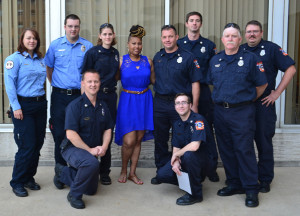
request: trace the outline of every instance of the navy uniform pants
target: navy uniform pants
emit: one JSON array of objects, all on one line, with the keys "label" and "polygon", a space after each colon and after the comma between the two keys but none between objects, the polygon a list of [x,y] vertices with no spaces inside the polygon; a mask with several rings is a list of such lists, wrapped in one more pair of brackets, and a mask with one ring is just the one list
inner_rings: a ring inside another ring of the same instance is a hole
[{"label": "navy uniform pants", "polygon": [[56,91],[52,91],[51,98],[50,114],[51,118],[49,121],[50,129],[52,133],[55,144],[55,162],[61,164],[66,165],[66,161],[62,158],[60,150],[60,145],[62,141],[65,137],[65,110],[68,104],[80,95],[80,94],[67,95],[67,94]]},{"label": "navy uniform pants", "polygon": [[[189,151],[185,152],[185,154],[180,158],[181,160],[181,165],[182,171],[183,171],[188,173],[191,186],[192,195],[198,198],[202,198],[202,186],[201,181],[202,183],[205,179],[206,175],[206,165],[207,161],[206,159],[207,157],[205,153],[201,152],[201,148],[200,151],[195,152]],[[156,178],[161,182],[164,183],[168,183],[178,185],[177,177],[174,171],[172,170],[171,161],[168,161],[164,166],[158,169]]]},{"label": "navy uniform pants", "polygon": [[89,195],[93,195],[97,192],[99,177],[99,163],[98,159],[87,151],[73,146],[71,146],[66,148],[66,149],[62,151],[62,155],[65,160],[70,166],[65,166],[61,173],[59,181],[60,181],[69,186],[71,195],[76,198],[82,198],[83,194]]},{"label": "navy uniform pants", "polygon": [[228,185],[237,188],[244,188],[246,192],[253,193],[258,193],[258,173],[256,157],[254,149],[254,144],[253,142],[255,130],[255,105],[253,104],[232,108],[225,108],[219,105],[215,105],[214,117],[215,127],[218,146],[220,154],[224,167]]},{"label": "navy uniform pants", "polygon": [[[107,105],[114,123],[114,125],[116,121],[117,103],[117,95],[115,92],[105,93],[99,91],[98,95]],[[110,171],[111,163],[111,145],[113,138],[113,131],[112,129],[112,134],[110,142],[107,150],[105,156],[101,157],[101,162],[99,167],[99,171],[100,175],[109,175]]]},{"label": "navy uniform pants", "polygon": [[256,123],[255,140],[258,152],[258,178],[260,182],[264,182],[271,183],[274,177],[274,163],[273,148],[272,139],[275,134],[276,114],[275,104],[273,105],[269,105],[267,108],[266,105],[262,105],[261,101],[257,99],[256,106]]},{"label": "navy uniform pants", "polygon": [[218,154],[214,135],[213,126],[214,104],[211,97],[211,92],[208,85],[201,82],[200,87],[200,95],[198,109],[198,113],[205,117],[207,121],[209,126],[209,130],[207,130],[207,139],[206,141],[208,153],[208,175],[209,176],[213,175],[216,172],[218,163]]},{"label": "navy uniform pants", "polygon": [[180,118],[176,111],[174,105],[174,100],[171,96],[169,100],[167,100],[163,99],[156,96],[154,98],[154,128],[155,148],[155,152],[154,150],[155,158],[155,164],[157,168],[158,169],[165,165],[171,158],[172,154],[173,153],[169,151],[168,143],[169,137],[169,131],[172,126],[173,122]]},{"label": "navy uniform pants", "polygon": [[13,170],[12,179],[9,184],[14,188],[19,186],[23,186],[27,182],[34,180],[34,175],[36,174],[39,160],[40,152],[44,142],[46,126],[47,116],[47,101],[45,100],[43,101],[19,101],[22,110],[23,116],[23,120],[15,119],[12,111],[12,119],[14,126],[14,138],[16,143],[18,147],[18,151],[15,155],[15,160]]}]

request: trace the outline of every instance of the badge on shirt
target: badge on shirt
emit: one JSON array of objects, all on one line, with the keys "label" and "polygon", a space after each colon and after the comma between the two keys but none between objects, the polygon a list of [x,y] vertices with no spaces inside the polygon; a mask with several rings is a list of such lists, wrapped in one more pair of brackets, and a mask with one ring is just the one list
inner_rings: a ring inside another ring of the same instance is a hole
[{"label": "badge on shirt", "polygon": [[281,48],[279,50],[281,51],[284,56],[285,56],[289,55]]},{"label": "badge on shirt", "polygon": [[260,56],[264,56],[265,54],[265,50],[261,50],[260,55]]},{"label": "badge on shirt", "polygon": [[264,72],[265,71],[263,65],[263,63],[262,62],[258,62],[256,65],[261,72]]},{"label": "badge on shirt", "polygon": [[177,63],[182,63],[182,57],[180,55],[177,60]]},{"label": "badge on shirt", "polygon": [[244,65],[244,61],[242,59],[238,61],[238,66],[240,66],[240,67]]},{"label": "badge on shirt", "polygon": [[200,66],[197,60],[196,59],[193,61],[196,67],[196,68],[200,68]]},{"label": "badge on shirt", "polygon": [[102,116],[106,115],[105,114],[104,108],[102,108]]},{"label": "badge on shirt", "polygon": [[200,49],[201,53],[205,53],[206,50],[205,47],[203,47]]},{"label": "badge on shirt", "polygon": [[196,130],[204,130],[204,122],[202,121],[197,121],[196,120],[195,125]]},{"label": "badge on shirt", "polygon": [[7,61],[6,65],[6,69],[12,69],[14,65],[13,61],[9,60],[11,61]]},{"label": "badge on shirt", "polygon": [[81,47],[81,51],[84,52],[85,52],[86,48],[83,44]]}]

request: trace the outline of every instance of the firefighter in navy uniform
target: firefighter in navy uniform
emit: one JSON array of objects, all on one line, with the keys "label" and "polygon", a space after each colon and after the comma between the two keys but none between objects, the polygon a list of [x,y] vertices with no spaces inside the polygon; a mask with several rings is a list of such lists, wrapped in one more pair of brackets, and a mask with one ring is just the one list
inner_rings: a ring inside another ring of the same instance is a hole
[{"label": "firefighter in navy uniform", "polygon": [[[272,42],[261,39],[263,35],[262,24],[255,20],[247,22],[245,33],[245,37],[248,43],[243,44],[241,47],[248,51],[252,52],[257,55],[262,62],[263,63],[268,82],[268,86],[261,97],[255,102],[256,108],[256,128],[255,137],[254,137],[258,152],[258,177],[260,184],[260,192],[266,193],[270,191],[270,185],[274,177],[274,160],[272,139],[275,134],[276,115],[275,102],[290,82],[296,72],[295,63],[281,47]],[[278,70],[285,72],[281,81],[277,88],[275,88]]]},{"label": "firefighter in navy uniform", "polygon": [[217,194],[220,196],[230,196],[236,194],[246,193],[245,205],[248,207],[255,207],[259,205],[258,194],[258,175],[256,158],[253,141],[255,130],[255,108],[254,101],[261,96],[267,85],[267,80],[264,71],[263,65],[254,54],[243,50],[240,46],[242,39],[239,26],[234,23],[228,23],[224,29],[222,39],[225,49],[213,57],[210,62],[209,73],[208,75],[210,83],[214,85],[212,97],[215,104],[214,113],[214,123],[219,151],[225,170],[227,186],[219,190]]},{"label": "firefighter in navy uniform", "polygon": [[64,159],[65,159],[69,166],[57,163],[55,167],[55,174],[54,183],[59,185],[62,183],[70,186],[70,191],[67,198],[72,207],[80,209],[85,208],[85,205],[82,199],[82,194],[92,195],[97,192],[99,177],[99,165],[98,156],[102,157],[106,154],[111,138],[112,129],[114,125],[107,107],[106,104],[97,97],[97,93],[100,87],[100,74],[95,70],[89,70],[82,74],[82,85],[85,91],[81,96],[77,98],[69,104],[66,110],[66,120],[65,122],[66,136],[61,145],[61,152]]},{"label": "firefighter in navy uniform", "polygon": [[215,182],[219,182],[219,177],[216,171],[218,163],[218,154],[215,140],[213,130],[213,113],[214,105],[211,96],[211,92],[207,82],[207,73],[210,59],[216,54],[216,46],[213,42],[208,39],[201,36],[200,33],[200,29],[202,26],[202,15],[198,12],[191,12],[186,15],[186,25],[188,32],[186,36],[178,40],[178,45],[183,48],[193,53],[197,60],[201,68],[202,78],[200,81],[200,95],[198,109],[198,113],[205,117],[209,124],[205,126],[210,127],[210,135],[212,136],[207,137],[207,148],[209,156],[209,162],[208,177],[210,181]]}]

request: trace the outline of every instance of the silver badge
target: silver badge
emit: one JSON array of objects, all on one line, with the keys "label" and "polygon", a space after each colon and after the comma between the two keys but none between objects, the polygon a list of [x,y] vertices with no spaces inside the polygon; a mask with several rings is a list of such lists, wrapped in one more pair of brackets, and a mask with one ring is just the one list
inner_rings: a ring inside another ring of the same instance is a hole
[{"label": "silver badge", "polygon": [[220,64],[216,64],[218,65],[215,65],[215,67],[220,67]]},{"label": "silver badge", "polygon": [[105,114],[104,108],[102,108],[102,116],[106,115]]},{"label": "silver badge", "polygon": [[84,52],[85,52],[86,48],[83,44],[81,47],[81,51]]},{"label": "silver badge", "polygon": [[201,50],[202,54],[203,53],[206,51],[205,47],[202,47]]},{"label": "silver badge", "polygon": [[178,56],[177,63],[182,63],[182,57],[180,56],[179,58]]},{"label": "silver badge", "polygon": [[264,56],[265,54],[265,50],[261,50],[260,55],[260,56]]},{"label": "silver badge", "polygon": [[244,65],[244,61],[243,60],[239,60],[238,65],[239,66],[243,66]]}]

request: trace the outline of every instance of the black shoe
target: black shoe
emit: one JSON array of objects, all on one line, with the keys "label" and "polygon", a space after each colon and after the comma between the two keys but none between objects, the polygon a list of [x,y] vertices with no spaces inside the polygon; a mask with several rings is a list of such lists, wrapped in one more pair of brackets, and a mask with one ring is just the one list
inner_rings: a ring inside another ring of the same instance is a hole
[{"label": "black shoe", "polygon": [[254,193],[248,193],[246,194],[245,205],[248,207],[257,207],[259,205],[258,194]]},{"label": "black shoe", "polygon": [[33,180],[31,181],[27,182],[29,183],[24,184],[24,187],[29,188],[31,190],[40,190],[41,188],[39,184],[38,184]]},{"label": "black shoe", "polygon": [[16,196],[20,197],[24,197],[28,196],[28,193],[26,189],[22,186],[17,186],[17,187],[12,189],[12,190],[15,194]]},{"label": "black shoe", "polygon": [[243,194],[245,193],[244,189],[238,188],[234,188],[230,186],[228,186],[223,188],[219,190],[218,189],[217,195],[222,196],[229,196],[237,194]]},{"label": "black shoe", "polygon": [[57,162],[54,169],[55,171],[55,175],[53,181],[53,182],[56,187],[56,188],[60,190],[64,188],[64,183],[60,182],[59,179],[61,175],[62,171],[65,166],[62,165],[58,163]]},{"label": "black shoe", "polygon": [[81,198],[77,198],[71,197],[73,196],[69,193],[68,192],[67,198],[70,203],[71,206],[77,209],[81,209],[85,208],[85,204]]},{"label": "black shoe", "polygon": [[212,175],[208,176],[209,180],[212,182],[219,182],[220,180],[217,172],[215,171]]},{"label": "black shoe", "polygon": [[161,182],[156,178],[158,177],[153,177],[151,180],[151,184],[156,185],[161,184]]},{"label": "black shoe", "polygon": [[270,184],[266,182],[261,182],[260,185],[259,192],[266,193],[270,191]]},{"label": "black shoe", "polygon": [[110,185],[112,182],[110,177],[108,176],[110,175],[103,175],[101,176],[100,174],[100,181],[102,185]]},{"label": "black shoe", "polygon": [[202,197],[200,198],[193,197],[193,196],[187,193],[181,197],[177,199],[176,204],[179,205],[190,205],[194,204],[198,202],[200,202],[204,199]]}]

